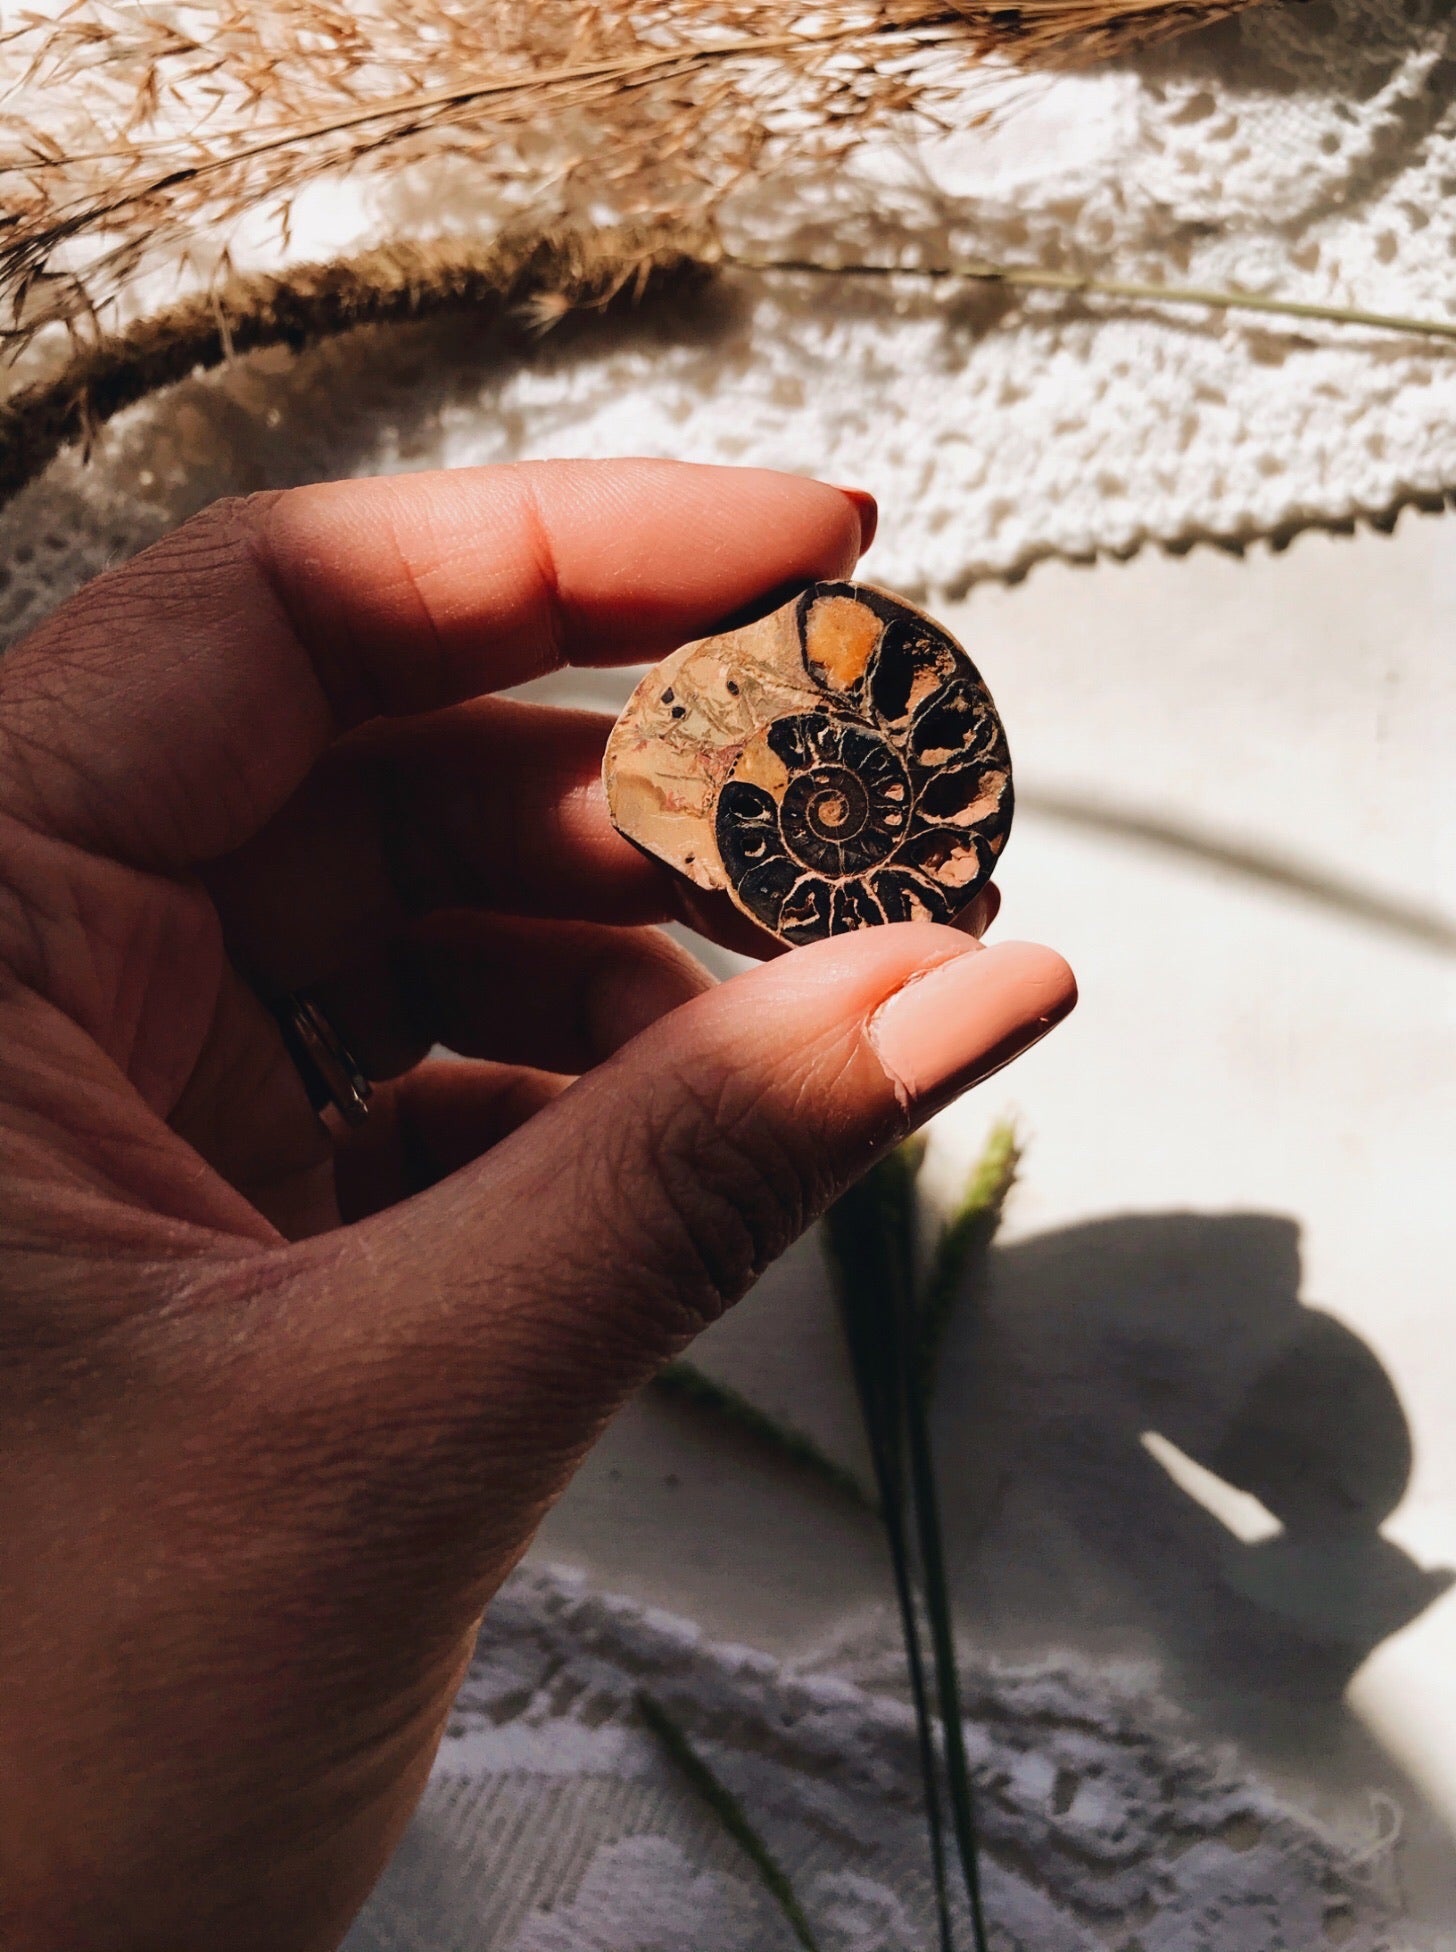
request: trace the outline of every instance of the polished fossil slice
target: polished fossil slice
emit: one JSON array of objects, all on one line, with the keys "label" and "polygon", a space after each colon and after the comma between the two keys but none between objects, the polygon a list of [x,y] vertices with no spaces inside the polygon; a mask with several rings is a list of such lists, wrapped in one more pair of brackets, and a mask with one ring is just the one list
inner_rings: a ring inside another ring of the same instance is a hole
[{"label": "polished fossil slice", "polygon": [[625,835],[706,889],[723,889],[760,925],[791,945],[893,920],[954,921],[990,878],[1009,831],[1013,801],[1010,759],[1003,727],[981,676],[960,646],[924,613],[873,586],[838,582],[813,584],[788,605],[755,623],[684,646],[643,677],[613,730],[604,758],[604,779],[612,820]]}]

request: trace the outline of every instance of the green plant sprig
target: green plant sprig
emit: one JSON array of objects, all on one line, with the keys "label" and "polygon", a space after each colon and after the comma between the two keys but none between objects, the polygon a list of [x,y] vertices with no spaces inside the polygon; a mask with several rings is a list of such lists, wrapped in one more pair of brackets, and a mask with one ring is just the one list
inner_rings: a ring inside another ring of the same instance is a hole
[{"label": "green plant sprig", "polygon": [[[1013,1126],[1004,1121],[995,1127],[955,1206],[940,1230],[925,1276],[921,1276],[917,1236],[917,1184],[924,1144],[915,1141],[887,1157],[826,1216],[824,1238],[877,1476],[905,1645],[926,1803],[941,1952],[954,1952],[943,1830],[942,1770],[976,1952],[987,1952],[973,1791],[964,1735],[952,1613],[928,1419],[936,1360],[949,1317],[993,1239],[1021,1157]],[[928,1635],[937,1717],[932,1718],[922,1633]]]},{"label": "green plant sprig", "polygon": [[907,1662],[928,1826],[940,1952],[955,1952],[946,1862],[941,1785],[922,1638],[911,1536],[907,1523],[906,1428],[911,1395],[919,1387],[913,1340],[916,1262],[916,1185],[924,1149],[903,1147],[888,1155],[825,1215],[823,1234],[878,1487]]},{"label": "green plant sprig", "polygon": [[[951,1836],[963,1878],[975,1952],[987,1952],[988,1940],[980,1886],[978,1840],[928,1416],[940,1346],[957,1302],[967,1293],[993,1241],[1022,1156],[1014,1125],[1002,1120],[992,1130],[958,1200],[943,1220],[922,1277],[918,1241],[918,1179],[926,1151],[923,1139],[912,1139],[890,1154],[825,1216],[824,1240],[866,1430],[884,1522],[904,1642],[924,1789],[940,1952],[954,1952],[944,1815],[948,1800]],[[860,1482],[807,1437],[689,1363],[678,1361],[659,1376],[658,1387],[694,1408],[706,1409],[867,1505]],[[791,1884],[738,1804],[659,1703],[641,1695],[643,1716],[756,1866],[802,1946],[813,1948],[812,1932]]]},{"label": "green plant sprig", "polygon": [[919,1309],[920,1335],[920,1360],[928,1394],[932,1391],[942,1342],[952,1314],[967,1284],[995,1238],[1008,1197],[1016,1180],[1022,1153],[1013,1122],[1002,1119],[993,1128],[963,1188],[960,1199],[945,1218],[928,1270]]},{"label": "green plant sprig", "polygon": [[763,1884],[780,1909],[803,1952],[821,1952],[815,1936],[788,1877],[754,1827],[738,1798],[711,1768],[667,1709],[646,1691],[637,1693],[636,1704],[645,1722],[724,1828],[753,1864]]},{"label": "green plant sprig", "polygon": [[657,1374],[653,1386],[661,1394],[724,1419],[749,1438],[767,1446],[794,1466],[803,1468],[868,1512],[879,1516],[879,1507],[856,1475],[830,1456],[809,1435],[765,1412],[744,1395],[685,1360],[675,1361]]}]

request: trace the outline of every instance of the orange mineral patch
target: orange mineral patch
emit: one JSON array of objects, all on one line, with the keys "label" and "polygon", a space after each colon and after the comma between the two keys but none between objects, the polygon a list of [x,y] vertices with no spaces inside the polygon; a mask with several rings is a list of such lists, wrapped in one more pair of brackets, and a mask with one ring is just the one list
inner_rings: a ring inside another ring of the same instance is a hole
[{"label": "orange mineral patch", "polygon": [[789,779],[787,767],[763,738],[757,738],[746,745],[734,769],[734,777],[760,786],[775,799],[781,798]]},{"label": "orange mineral patch", "polygon": [[811,608],[805,623],[805,647],[811,664],[818,667],[836,689],[848,689],[862,676],[883,628],[881,620],[868,606],[848,597],[838,595],[819,599]]}]

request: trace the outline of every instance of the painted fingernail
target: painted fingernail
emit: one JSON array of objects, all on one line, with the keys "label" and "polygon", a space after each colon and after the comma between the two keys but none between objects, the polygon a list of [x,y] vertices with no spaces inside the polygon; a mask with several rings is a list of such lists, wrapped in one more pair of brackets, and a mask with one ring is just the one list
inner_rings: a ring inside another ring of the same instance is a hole
[{"label": "painted fingernail", "polygon": [[855,488],[841,487],[837,490],[855,506],[860,526],[860,539],[859,552],[862,556],[868,550],[876,535],[879,517],[877,499],[867,491]]},{"label": "painted fingernail", "polygon": [[952,926],[977,939],[982,938],[994,922],[1001,907],[1000,890],[993,881],[986,885],[967,910],[956,918]]},{"label": "painted fingernail", "polygon": [[911,980],[884,1003],[869,1022],[868,1036],[902,1104],[918,1123],[1014,1059],[1070,1013],[1078,998],[1075,978],[1067,963],[1052,950],[1031,943],[1009,943],[986,949],[971,949]]}]

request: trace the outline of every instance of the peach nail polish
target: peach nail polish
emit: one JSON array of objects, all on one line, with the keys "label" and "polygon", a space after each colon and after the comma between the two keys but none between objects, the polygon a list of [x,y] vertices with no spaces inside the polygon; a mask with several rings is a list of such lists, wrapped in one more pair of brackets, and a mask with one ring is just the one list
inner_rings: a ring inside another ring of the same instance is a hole
[{"label": "peach nail polish", "polygon": [[1033,1045],[1070,1012],[1077,999],[1075,977],[1057,953],[1035,944],[1013,942],[965,953],[909,981],[876,1011],[867,1033],[899,1098],[918,1123]]},{"label": "peach nail polish", "polygon": [[878,505],[875,497],[867,491],[855,488],[840,487],[838,491],[846,497],[855,507],[860,523],[860,555],[869,549],[877,533],[878,521]]}]

